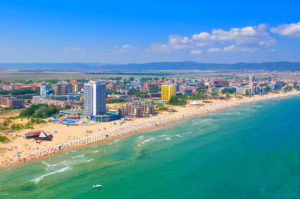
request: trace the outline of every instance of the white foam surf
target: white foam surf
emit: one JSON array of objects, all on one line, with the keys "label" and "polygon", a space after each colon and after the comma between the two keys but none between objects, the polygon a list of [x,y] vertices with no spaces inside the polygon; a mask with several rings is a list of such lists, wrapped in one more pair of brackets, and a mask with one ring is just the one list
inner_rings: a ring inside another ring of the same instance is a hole
[{"label": "white foam surf", "polygon": [[54,174],[61,173],[65,172],[72,169],[70,168],[72,167],[67,167],[51,172],[48,173],[40,176],[31,180],[33,182],[37,184],[38,183],[46,177],[52,175],[56,175]]},{"label": "white foam surf", "polygon": [[136,146],[141,146],[145,144],[154,140],[153,136],[152,138],[147,139],[143,141],[139,144]]},{"label": "white foam surf", "polygon": [[80,154],[82,155],[73,156],[72,159],[83,158],[85,157],[85,154]]}]

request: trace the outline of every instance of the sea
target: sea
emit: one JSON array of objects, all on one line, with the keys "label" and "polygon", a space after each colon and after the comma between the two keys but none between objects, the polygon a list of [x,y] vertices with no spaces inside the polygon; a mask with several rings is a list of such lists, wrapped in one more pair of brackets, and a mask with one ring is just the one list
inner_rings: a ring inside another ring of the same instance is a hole
[{"label": "sea", "polygon": [[[299,198],[299,171],[300,97],[290,97],[242,105],[230,109],[214,112],[207,115],[192,118],[153,130],[141,133],[127,137],[66,152],[41,160],[0,170],[0,198],[17,199],[147,199],[260,199]],[[93,188],[92,185],[102,185],[102,188]]]}]

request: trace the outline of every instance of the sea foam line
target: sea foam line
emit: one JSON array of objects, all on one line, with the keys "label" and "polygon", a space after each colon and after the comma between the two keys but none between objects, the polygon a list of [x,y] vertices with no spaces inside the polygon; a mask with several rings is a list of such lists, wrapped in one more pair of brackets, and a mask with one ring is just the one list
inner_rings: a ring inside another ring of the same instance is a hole
[{"label": "sea foam line", "polygon": [[80,158],[84,158],[85,156],[85,154],[80,154],[82,155],[73,156],[72,159]]},{"label": "sea foam line", "polygon": [[39,177],[35,178],[30,181],[32,181],[37,184],[38,183],[46,177],[52,175],[59,173],[61,173],[65,172],[72,169],[70,168],[72,167],[67,167],[60,169],[43,175],[42,175]]},{"label": "sea foam line", "polygon": [[153,140],[154,140],[153,136],[152,138],[150,138],[146,140],[145,140],[136,146],[141,146],[148,142],[152,141]]}]

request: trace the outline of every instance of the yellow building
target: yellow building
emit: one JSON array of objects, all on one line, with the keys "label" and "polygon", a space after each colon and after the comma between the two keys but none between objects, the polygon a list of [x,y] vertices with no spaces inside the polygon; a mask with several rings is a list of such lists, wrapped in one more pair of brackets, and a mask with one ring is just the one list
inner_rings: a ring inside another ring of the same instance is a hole
[{"label": "yellow building", "polygon": [[161,90],[161,100],[164,101],[169,101],[171,97],[171,96],[175,96],[176,94],[176,89],[174,85],[162,85]]}]

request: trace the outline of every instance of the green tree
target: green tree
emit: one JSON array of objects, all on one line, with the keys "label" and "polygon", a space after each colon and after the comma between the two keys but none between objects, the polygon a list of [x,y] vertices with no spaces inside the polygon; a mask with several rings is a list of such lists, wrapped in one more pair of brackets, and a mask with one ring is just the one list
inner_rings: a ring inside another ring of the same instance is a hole
[{"label": "green tree", "polygon": [[226,94],[226,98],[229,99],[231,98],[230,93],[228,91]]},{"label": "green tree", "polygon": [[116,90],[112,90],[112,94],[117,95],[122,94],[120,92]]},{"label": "green tree", "polygon": [[111,99],[107,101],[108,105],[110,103],[123,103],[127,101],[124,99]]},{"label": "green tree", "polygon": [[46,83],[54,84],[58,82],[58,79],[46,79],[45,82]]},{"label": "green tree", "polygon": [[155,87],[151,89],[151,93],[157,93],[161,91],[161,88],[159,87]]},{"label": "green tree", "polygon": [[180,95],[182,96],[171,96],[170,100],[169,100],[168,104],[175,105],[183,105],[187,104],[187,97],[184,95]]},{"label": "green tree", "polygon": [[8,126],[9,125],[11,121],[10,120],[6,118],[5,120],[4,118],[4,121],[2,123],[3,126]]},{"label": "green tree", "polygon": [[290,91],[294,88],[288,86],[284,88],[284,91]]},{"label": "green tree", "polygon": [[4,142],[8,140],[7,136],[1,136],[0,134],[0,142]]},{"label": "green tree", "polygon": [[32,105],[26,109],[20,112],[20,117],[29,117],[42,118],[46,118],[54,114],[57,114],[59,111],[59,109],[54,106],[50,106],[43,104],[39,104],[37,105]]},{"label": "green tree", "polygon": [[212,91],[211,94],[211,96],[215,97],[219,95],[218,94],[216,91]]},{"label": "green tree", "polygon": [[27,88],[26,89],[10,90],[11,91],[5,90],[0,90],[0,94],[5,95],[11,95],[16,96],[30,94],[38,94],[39,92],[38,90],[34,90]]},{"label": "green tree", "polygon": [[153,77],[143,77],[139,80],[142,82],[145,82],[153,79],[151,78]]},{"label": "green tree", "polygon": [[190,97],[192,100],[202,100],[206,99],[206,95],[205,95],[202,93],[197,93]]},{"label": "green tree", "polygon": [[204,86],[200,86],[197,88],[197,92],[205,93],[206,87]]},{"label": "green tree", "polygon": [[222,91],[223,94],[227,94],[227,93],[231,94],[235,94],[233,93],[235,92],[233,88],[224,88]]}]

